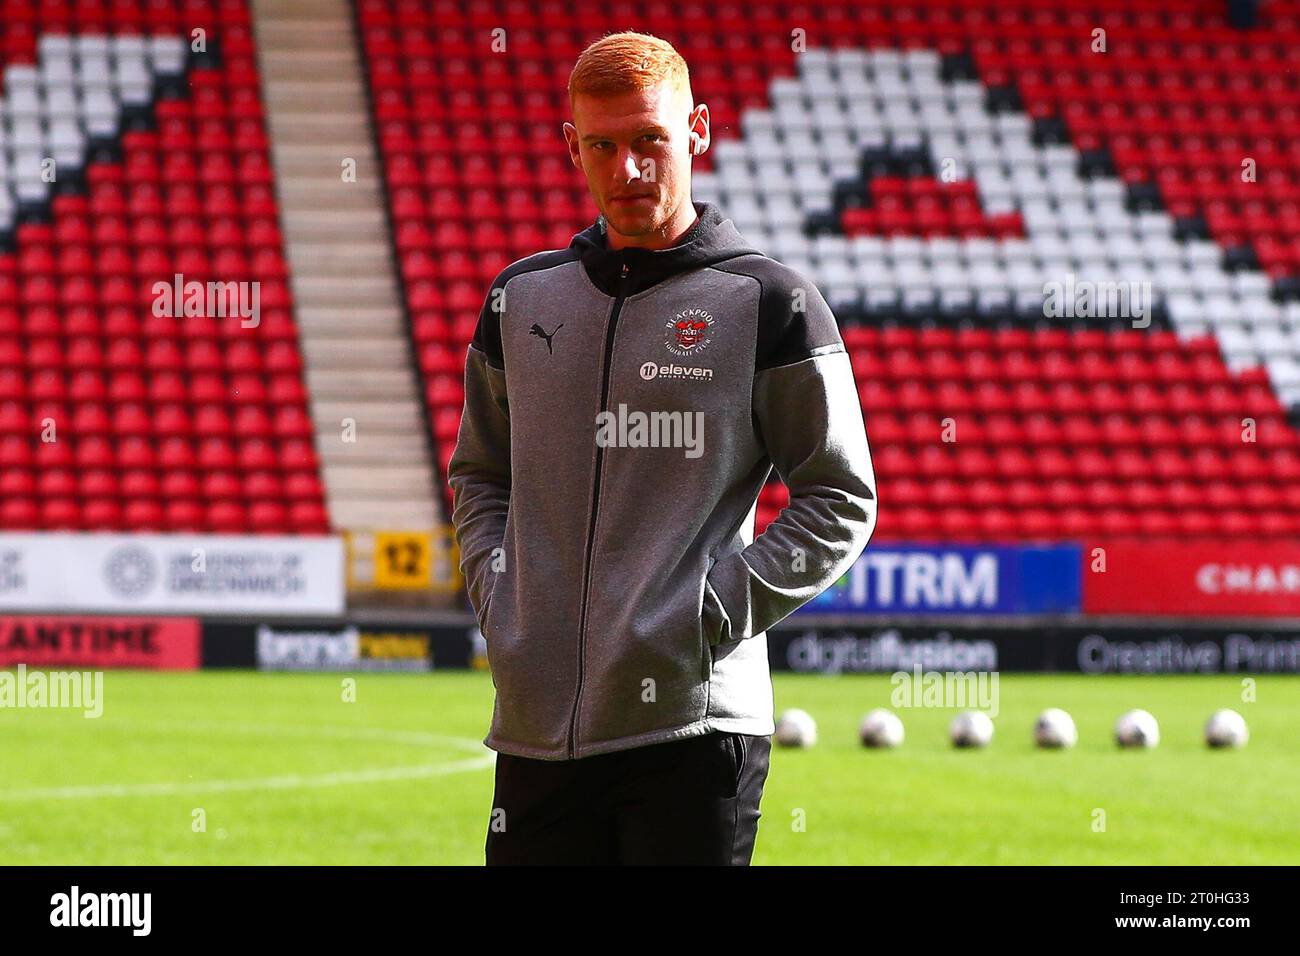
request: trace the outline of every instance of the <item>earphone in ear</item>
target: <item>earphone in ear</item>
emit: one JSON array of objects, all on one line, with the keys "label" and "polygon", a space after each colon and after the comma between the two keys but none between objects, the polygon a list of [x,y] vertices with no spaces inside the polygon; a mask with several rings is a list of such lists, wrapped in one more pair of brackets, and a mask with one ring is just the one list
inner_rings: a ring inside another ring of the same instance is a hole
[{"label": "earphone in ear", "polygon": [[709,120],[707,109],[702,103],[692,114],[690,121],[689,145],[691,154],[695,156],[701,155],[709,149],[710,139],[708,124]]}]

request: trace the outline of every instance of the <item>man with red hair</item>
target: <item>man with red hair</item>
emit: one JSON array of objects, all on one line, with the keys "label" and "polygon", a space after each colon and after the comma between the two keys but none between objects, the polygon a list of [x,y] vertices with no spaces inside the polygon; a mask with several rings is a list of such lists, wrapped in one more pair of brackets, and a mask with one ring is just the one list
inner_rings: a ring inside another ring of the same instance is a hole
[{"label": "man with red hair", "polygon": [[[691,161],[710,147],[709,108],[693,100],[686,63],[668,42],[642,33],[618,33],[594,42],[579,58],[568,82],[573,121],[562,128],[573,165],[582,172],[601,216],[564,249],[538,253],[511,264],[493,281],[467,354],[464,413],[449,468],[454,524],[468,591],[484,639],[497,698],[486,744],[497,751],[494,803],[486,841],[487,863],[750,863],[775,723],[765,632],[844,575],[865,548],[876,521],[874,477],[853,372],[833,315],[813,283],[749,246],[714,204],[690,199]],[[790,505],[755,539],[755,502],[773,467],[790,490]]]}]

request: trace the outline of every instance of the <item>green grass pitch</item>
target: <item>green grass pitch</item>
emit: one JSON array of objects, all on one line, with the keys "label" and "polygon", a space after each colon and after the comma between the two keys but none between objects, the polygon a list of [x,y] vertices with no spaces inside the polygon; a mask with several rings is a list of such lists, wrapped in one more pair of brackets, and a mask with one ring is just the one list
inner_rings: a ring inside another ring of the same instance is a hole
[{"label": "green grass pitch", "polygon": [[[953,709],[900,709],[908,739],[896,752],[868,752],[857,743],[856,724],[869,708],[890,705],[889,677],[775,675],[776,706],[806,708],[819,722],[820,742],[808,751],[775,750],[763,804],[755,864],[1296,864],[1300,858],[1300,677],[1259,676],[1255,702],[1242,703],[1242,678],[1002,675],[995,741],[985,751],[956,751],[945,740]],[[86,720],[79,711],[0,709],[0,864],[480,864],[492,789],[492,755],[480,745],[491,712],[492,688],[486,673],[356,674],[356,701],[343,702],[343,675],[107,672],[103,717]],[[1120,752],[1110,738],[1115,717],[1132,706],[1151,710],[1161,723],[1162,743],[1154,752]],[[1030,740],[1034,716],[1049,705],[1069,710],[1079,726],[1080,744],[1070,752],[1039,752]],[[1251,743],[1242,751],[1209,751],[1200,739],[1204,721],[1218,707],[1237,708],[1251,725]]]}]

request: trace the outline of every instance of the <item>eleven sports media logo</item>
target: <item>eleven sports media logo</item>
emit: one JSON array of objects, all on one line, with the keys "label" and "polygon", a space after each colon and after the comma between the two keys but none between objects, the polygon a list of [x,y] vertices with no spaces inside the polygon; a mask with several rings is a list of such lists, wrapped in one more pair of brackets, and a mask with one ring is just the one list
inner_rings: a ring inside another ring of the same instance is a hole
[{"label": "eleven sports media logo", "polygon": [[[699,308],[687,308],[665,323],[665,347],[671,354],[683,357],[696,355],[705,350],[712,340],[715,318],[706,310]],[[667,378],[687,380],[712,381],[713,369],[709,367],[664,364],[648,361],[641,365],[640,374],[643,379]]]}]

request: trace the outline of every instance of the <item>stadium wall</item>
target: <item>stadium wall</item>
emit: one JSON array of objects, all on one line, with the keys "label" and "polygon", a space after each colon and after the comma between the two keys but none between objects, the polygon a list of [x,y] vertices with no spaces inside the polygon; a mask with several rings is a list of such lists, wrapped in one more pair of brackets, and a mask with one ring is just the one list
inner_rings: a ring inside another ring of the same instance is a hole
[{"label": "stadium wall", "polygon": [[[1069,622],[1003,618],[908,621],[813,616],[789,620],[767,634],[772,670],[827,675],[921,670],[1079,673],[1084,675],[1233,674],[1300,673],[1300,627],[1293,622],[1161,622],[1148,619],[1076,619]],[[283,620],[45,615],[0,616],[0,667],[80,667],[188,670],[200,668],[352,673],[487,669],[484,640],[470,617],[445,614],[433,620],[410,616]]]}]

